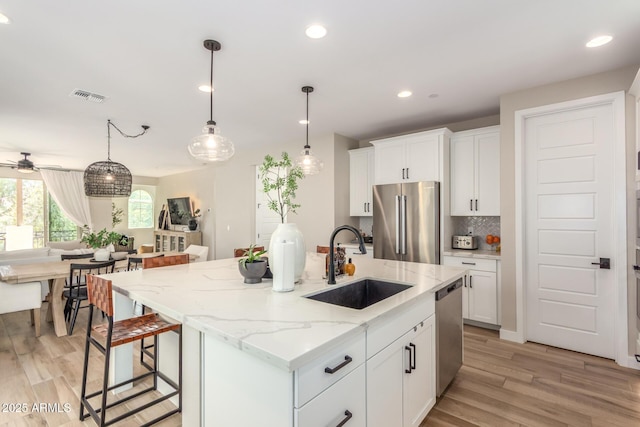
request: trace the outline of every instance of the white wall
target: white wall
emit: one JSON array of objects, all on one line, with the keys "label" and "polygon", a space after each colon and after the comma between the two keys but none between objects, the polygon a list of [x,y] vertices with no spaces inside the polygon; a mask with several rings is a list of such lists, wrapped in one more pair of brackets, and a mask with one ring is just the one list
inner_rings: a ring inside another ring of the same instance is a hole
[{"label": "white wall", "polygon": [[[305,141],[301,140],[248,150],[237,150],[235,155],[227,162],[208,166],[200,170],[159,178],[156,207],[157,213],[167,197],[190,196],[195,202],[195,208],[200,208],[204,213],[201,219],[201,230],[203,234],[203,244],[210,247],[210,259],[227,258],[233,256],[233,248],[246,247],[255,240],[255,166],[261,164],[266,153],[279,158],[282,151],[287,151],[292,158],[298,157]],[[301,206],[296,214],[289,215],[288,222],[295,222],[304,235],[307,250],[315,251],[317,245],[326,245],[332,230],[339,224],[335,221],[346,221],[344,211],[348,217],[348,202],[344,204],[345,190],[348,198],[348,186],[349,174],[347,149],[358,147],[358,142],[332,133],[310,138],[310,144],[315,154],[324,161],[324,169],[320,174],[306,177],[300,181],[296,200]],[[344,236],[345,240],[351,240],[350,236]]]}]

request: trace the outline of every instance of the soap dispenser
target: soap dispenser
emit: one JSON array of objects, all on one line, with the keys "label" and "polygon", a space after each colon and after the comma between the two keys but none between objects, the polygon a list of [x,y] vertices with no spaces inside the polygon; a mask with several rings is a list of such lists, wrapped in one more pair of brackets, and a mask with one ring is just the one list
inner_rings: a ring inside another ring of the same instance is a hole
[{"label": "soap dispenser", "polygon": [[350,258],[349,257],[348,262],[345,266],[345,273],[349,276],[353,276],[355,272],[355,265],[352,263],[352,259]]}]

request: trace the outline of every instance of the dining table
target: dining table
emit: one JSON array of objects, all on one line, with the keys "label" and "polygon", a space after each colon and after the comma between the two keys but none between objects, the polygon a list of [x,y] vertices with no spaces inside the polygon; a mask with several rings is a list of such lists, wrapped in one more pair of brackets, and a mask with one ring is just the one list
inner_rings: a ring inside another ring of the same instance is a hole
[{"label": "dining table", "polygon": [[[29,264],[9,265],[0,266],[0,281],[13,284],[42,281],[48,281],[49,285],[48,307],[46,318],[48,322],[53,322],[56,335],[60,337],[67,335],[67,328],[64,315],[64,301],[62,296],[65,286],[65,281],[69,276],[71,264],[88,264],[93,262],[89,259],[73,259]],[[147,258],[156,257],[162,255],[175,255],[180,252],[152,252],[154,253],[134,254],[129,255],[125,258],[115,262],[115,271],[127,270],[128,256],[139,258]],[[190,254],[190,262],[195,260],[199,256]]]}]

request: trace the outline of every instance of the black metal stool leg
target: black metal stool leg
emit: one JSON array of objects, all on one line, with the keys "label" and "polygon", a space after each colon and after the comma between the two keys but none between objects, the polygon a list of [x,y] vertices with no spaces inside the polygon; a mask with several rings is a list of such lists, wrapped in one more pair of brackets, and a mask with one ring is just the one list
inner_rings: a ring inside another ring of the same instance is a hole
[{"label": "black metal stool leg", "polygon": [[88,366],[90,345],[90,341],[91,329],[93,310],[93,306],[89,306],[89,312],[87,330],[87,334],[85,342],[85,351],[83,368],[82,389],[81,387],[80,413],[79,417],[80,421],[85,419],[84,413],[85,407],[84,400],[86,396],[86,389]]}]

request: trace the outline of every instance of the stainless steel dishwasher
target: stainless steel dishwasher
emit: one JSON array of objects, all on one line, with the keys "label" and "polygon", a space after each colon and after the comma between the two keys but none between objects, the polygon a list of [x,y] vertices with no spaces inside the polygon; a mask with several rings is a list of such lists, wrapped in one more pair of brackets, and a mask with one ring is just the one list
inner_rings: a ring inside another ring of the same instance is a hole
[{"label": "stainless steel dishwasher", "polygon": [[437,396],[440,397],[443,392],[453,379],[462,365],[463,339],[462,298],[462,279],[459,280],[436,292],[435,315],[436,313],[436,388]]}]

